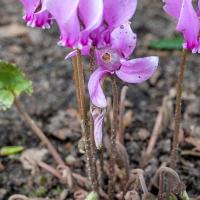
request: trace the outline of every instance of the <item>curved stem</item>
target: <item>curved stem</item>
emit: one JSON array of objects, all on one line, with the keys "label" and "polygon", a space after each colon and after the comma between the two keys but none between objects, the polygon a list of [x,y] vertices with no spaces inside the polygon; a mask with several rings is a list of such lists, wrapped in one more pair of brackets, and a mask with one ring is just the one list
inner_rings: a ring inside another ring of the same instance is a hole
[{"label": "curved stem", "polygon": [[20,116],[31,129],[40,139],[47,147],[49,152],[53,157],[55,161],[56,161],[58,165],[65,165],[64,161],[62,159],[57,151],[46,136],[36,123],[34,122],[28,113],[24,110],[23,106],[19,100],[17,99],[15,99],[15,105],[20,115]]},{"label": "curved stem", "polygon": [[124,106],[125,102],[126,95],[128,88],[127,86],[124,86],[121,91],[119,110],[119,129],[117,133],[116,140],[120,142],[123,146],[124,144],[124,118],[125,104]]},{"label": "curved stem", "polygon": [[181,62],[179,67],[178,78],[177,76],[176,93],[176,102],[175,119],[175,127],[173,137],[173,141],[171,155],[171,163],[170,161],[171,168],[175,169],[176,168],[177,158],[177,152],[179,144],[178,143],[178,138],[180,127],[181,109],[182,97],[183,83],[185,68],[186,64],[187,50],[185,49],[184,48],[182,54],[181,58]]}]

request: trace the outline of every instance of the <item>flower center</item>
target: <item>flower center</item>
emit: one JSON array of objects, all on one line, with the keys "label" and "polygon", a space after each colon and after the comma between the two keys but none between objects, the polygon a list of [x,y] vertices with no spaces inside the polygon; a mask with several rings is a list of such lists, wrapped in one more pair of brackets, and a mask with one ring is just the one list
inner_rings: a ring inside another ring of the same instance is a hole
[{"label": "flower center", "polygon": [[107,52],[103,54],[102,57],[103,60],[107,65],[110,61],[111,63],[112,57],[110,53]]}]

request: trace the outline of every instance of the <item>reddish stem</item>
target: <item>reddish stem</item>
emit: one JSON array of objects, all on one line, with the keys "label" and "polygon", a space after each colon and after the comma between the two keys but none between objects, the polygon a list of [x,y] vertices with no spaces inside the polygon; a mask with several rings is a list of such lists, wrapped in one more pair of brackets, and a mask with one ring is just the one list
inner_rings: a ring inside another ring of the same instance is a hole
[{"label": "reddish stem", "polygon": [[183,83],[185,68],[186,64],[187,50],[185,49],[184,48],[182,54],[181,59],[181,63],[180,63],[178,75],[177,79],[176,90],[176,102],[175,119],[175,128],[173,136],[173,141],[171,155],[171,160],[170,164],[172,169],[174,169],[176,168],[177,160],[177,155],[178,145],[179,147],[178,139],[180,127],[181,109],[182,97]]}]

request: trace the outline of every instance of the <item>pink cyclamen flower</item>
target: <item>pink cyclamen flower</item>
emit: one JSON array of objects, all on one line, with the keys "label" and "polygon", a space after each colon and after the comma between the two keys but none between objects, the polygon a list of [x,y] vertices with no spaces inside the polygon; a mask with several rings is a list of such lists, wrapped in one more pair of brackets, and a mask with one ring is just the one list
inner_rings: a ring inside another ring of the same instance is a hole
[{"label": "pink cyclamen flower", "polygon": [[114,0],[104,0],[103,17],[103,19],[101,25],[90,34],[94,46],[104,45],[110,43],[110,35],[113,30],[118,27],[122,24],[126,23],[134,15],[137,5],[137,0],[118,0],[112,1]]},{"label": "pink cyclamen flower", "polygon": [[43,0],[20,0],[25,8],[25,14],[24,19],[26,20],[27,24],[33,27],[40,27],[44,28],[49,27],[52,20],[54,19],[57,23],[60,30],[60,39],[59,44],[68,47],[76,48],[80,48],[84,45],[88,44],[89,35],[94,29],[98,28],[102,21],[103,13],[103,0]]},{"label": "pink cyclamen flower", "polygon": [[187,49],[192,50],[193,53],[197,53],[196,52],[200,53],[200,40],[199,36],[200,32],[200,19],[199,21],[200,13],[200,1],[198,1],[198,5],[197,12],[194,8],[193,5],[192,0],[164,0],[162,1],[166,4],[164,6],[164,10],[171,16],[175,18],[178,22],[177,27],[176,25],[176,30],[182,33],[184,38],[185,43],[184,41],[183,47]]},{"label": "pink cyclamen flower", "polygon": [[133,59],[128,61],[128,58],[131,54],[135,48],[136,44],[136,35],[132,31],[129,22],[112,31],[111,37],[111,46],[105,47],[101,49],[96,49],[96,55],[97,69],[93,73],[90,78],[88,84],[88,88],[90,96],[92,102],[95,106],[103,109],[103,115],[101,112],[97,116],[95,112],[94,124],[95,130],[94,134],[95,142],[98,148],[100,148],[102,141],[102,127],[104,111],[107,104],[105,96],[101,86],[101,83],[106,76],[116,76],[123,81],[129,83],[140,83],[145,81],[151,77],[157,69],[158,63],[159,58],[155,56]]}]

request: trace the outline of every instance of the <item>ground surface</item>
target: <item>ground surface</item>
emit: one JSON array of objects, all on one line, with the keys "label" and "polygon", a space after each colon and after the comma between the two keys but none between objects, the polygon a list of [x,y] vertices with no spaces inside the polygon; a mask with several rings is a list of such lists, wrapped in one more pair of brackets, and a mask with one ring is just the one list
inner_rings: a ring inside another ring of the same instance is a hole
[{"label": "ground surface", "polygon": [[[25,106],[31,115],[43,128],[46,133],[62,154],[63,158],[69,158],[69,155],[73,156],[76,161],[74,165],[75,170],[83,175],[83,157],[77,152],[77,142],[80,137],[80,130],[78,122],[75,112],[76,106],[74,88],[71,78],[72,73],[72,69],[70,61],[63,61],[67,51],[56,45],[58,35],[55,28],[51,31],[35,30],[26,28],[22,19],[22,10],[19,2],[14,0],[0,0],[0,59],[2,59],[14,62],[21,66],[28,76],[33,81],[34,87],[34,95],[31,97],[24,96],[22,100]],[[146,49],[150,40],[171,37],[174,35],[174,25],[162,10],[162,4],[160,0],[152,0],[150,4],[145,0],[140,0],[138,4],[138,9],[133,20],[133,26],[135,31],[138,35],[138,46],[133,56],[138,57],[150,55],[156,55],[160,56],[160,62],[157,74],[149,81],[140,85],[130,85],[128,92],[128,102],[127,111],[133,113],[133,117],[130,122],[125,132],[125,141],[130,160],[131,168],[138,168],[142,155],[145,150],[155,122],[159,107],[162,105],[162,100],[164,96],[169,95],[173,97],[176,74],[178,68],[180,51],[158,51]],[[179,151],[179,158],[178,171],[187,188],[189,194],[193,197],[197,197],[200,193],[200,151],[194,156],[192,154],[194,146],[185,139],[191,137],[200,142],[200,72],[199,67],[200,59],[199,55],[189,55],[185,79],[182,126],[183,132],[181,142],[181,151]],[[30,171],[24,169],[20,161],[20,155],[8,157],[0,157],[0,162],[5,168],[0,170],[0,199],[7,199],[10,195],[18,193],[30,196],[42,196],[57,197],[64,187],[57,180],[47,173],[39,171],[36,175],[31,175]],[[20,119],[16,110],[14,108],[9,111],[4,113],[0,113],[0,147],[12,145],[22,145],[27,149],[36,147],[40,148],[44,147],[41,143],[24,124]],[[148,182],[158,168],[163,162],[167,162],[171,144],[172,125],[168,124],[163,130],[156,145],[153,157],[145,168],[145,176]],[[63,132],[66,136],[64,139],[56,137],[57,131]],[[172,98],[172,109],[175,102],[174,98]],[[12,28],[11,24],[15,24],[18,28]],[[51,162],[49,155],[45,161]],[[69,195],[66,199],[70,199],[71,194],[69,190]]]}]

